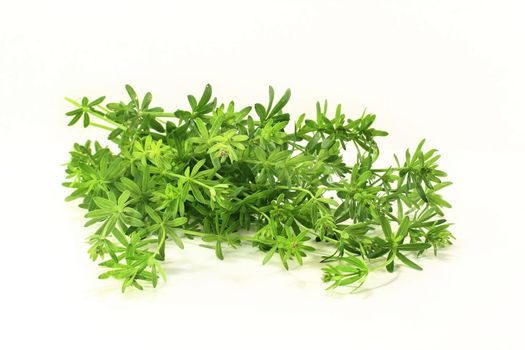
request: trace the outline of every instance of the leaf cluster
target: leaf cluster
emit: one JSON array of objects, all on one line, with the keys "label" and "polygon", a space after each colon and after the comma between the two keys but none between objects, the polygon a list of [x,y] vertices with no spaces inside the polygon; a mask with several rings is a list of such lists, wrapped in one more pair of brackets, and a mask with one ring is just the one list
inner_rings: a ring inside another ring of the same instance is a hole
[{"label": "leaf cluster", "polygon": [[[74,145],[66,169],[67,181],[63,184],[73,190],[66,200],[80,200],[80,207],[86,210],[86,226],[95,228],[88,239],[90,256],[105,270],[99,278],[115,278],[122,281],[122,290],[132,287],[142,289],[144,284],[157,285],[159,278],[167,278],[162,267],[168,243],[184,249],[184,239],[200,239],[204,247],[212,248],[218,259],[224,259],[228,250],[248,245],[260,252],[263,264],[277,258],[286,270],[296,264],[300,265],[322,245],[330,247],[332,254],[322,257],[324,277],[330,288],[361,285],[372,270],[383,269],[391,272],[400,264],[419,270],[420,266],[414,260],[431,248],[434,253],[450,244],[453,238],[442,210],[451,206],[439,192],[452,183],[442,180],[448,175],[438,168],[439,155],[435,149],[424,150],[424,139],[413,151],[407,150],[401,160],[395,155],[393,165],[384,169],[376,166],[379,150],[376,139],[388,133],[374,128],[375,115],[366,113],[356,118],[346,116],[339,105],[330,114],[327,103],[317,103],[315,115],[309,119],[305,114],[293,119],[284,110],[291,96],[289,89],[278,99],[270,86],[268,102],[238,109],[233,102],[219,105],[210,85],[206,86],[200,98],[188,95],[189,108],[166,113],[163,108],[151,106],[152,96],[148,91],[142,99],[131,86],[127,85],[128,101],[103,104],[104,96],[90,102],[86,96],[79,102],[67,98],[76,108],[66,113],[72,125],[81,120],[84,127],[97,127],[109,131],[108,139],[118,147],[117,153],[95,141]],[[343,152],[355,156],[352,165],[342,159]]]}]

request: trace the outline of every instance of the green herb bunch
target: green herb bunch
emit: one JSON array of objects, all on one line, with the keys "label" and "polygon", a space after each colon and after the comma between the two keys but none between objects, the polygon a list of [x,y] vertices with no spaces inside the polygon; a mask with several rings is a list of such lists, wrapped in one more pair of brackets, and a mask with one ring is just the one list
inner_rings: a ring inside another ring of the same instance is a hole
[{"label": "green herb bunch", "polygon": [[[212,87],[207,85],[201,97],[188,96],[189,109],[166,113],[161,107],[151,107],[152,95],[148,92],[141,100],[131,86],[125,85],[130,101],[104,104],[104,96],[91,101],[85,97],[79,102],[66,98],[76,108],[65,114],[71,117],[70,126],[81,120],[84,127],[91,126],[109,130],[109,140],[119,146],[116,153],[96,142],[75,144],[66,170],[68,181],[63,184],[74,190],[67,200],[81,199],[80,207],[86,210],[87,226],[96,228],[89,238],[89,256],[105,269],[100,277],[122,279],[122,291],[131,286],[142,289],[144,282],[156,287],[159,278],[167,279],[163,268],[166,245],[173,244],[182,249],[185,239],[200,239],[203,246],[213,248],[218,259],[224,259],[224,249],[249,245],[259,252],[263,265],[276,256],[287,270],[292,263],[302,265],[305,258],[324,243],[333,252],[322,257],[324,281],[330,283],[329,289],[341,286],[360,287],[370,272],[383,268],[392,272],[398,262],[421,271],[413,259],[429,249],[437,250],[450,244],[453,237],[442,210],[451,206],[438,192],[452,183],[441,180],[448,175],[438,169],[436,149],[423,150],[424,140],[411,152],[407,150],[403,161],[395,157],[395,165],[385,168],[374,167],[380,153],[375,138],[386,136],[387,132],[372,128],[376,115],[365,114],[355,119],[346,118],[339,104],[333,113],[328,112],[327,103],[317,105],[315,118],[311,119],[302,114],[294,123],[284,109],[291,96],[290,89],[278,100],[274,99],[274,89],[269,87],[269,102],[239,109],[232,103],[219,105],[212,95]],[[342,152],[355,155],[355,164],[346,164],[342,158]]]}]

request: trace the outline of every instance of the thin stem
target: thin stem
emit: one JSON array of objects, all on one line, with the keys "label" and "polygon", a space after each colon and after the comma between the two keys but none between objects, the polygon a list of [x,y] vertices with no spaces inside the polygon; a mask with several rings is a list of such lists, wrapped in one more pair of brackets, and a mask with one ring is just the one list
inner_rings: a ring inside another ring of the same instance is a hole
[{"label": "thin stem", "polygon": [[293,190],[304,192],[308,194],[313,198],[315,198],[315,195],[314,197],[313,193],[306,189],[298,187],[293,187],[281,186],[277,186],[278,189]]},{"label": "thin stem", "polygon": [[405,168],[402,167],[392,167],[388,168],[372,169],[370,169],[370,171],[375,172],[385,172],[391,170],[401,170]]},{"label": "thin stem", "polygon": [[180,229],[176,229],[176,230],[181,232],[185,234],[188,234],[194,236],[204,237],[207,234],[203,232],[201,232],[190,230]]},{"label": "thin stem", "polygon": [[395,216],[389,212],[385,212],[385,214],[395,221],[399,223],[399,219]]},{"label": "thin stem", "polygon": [[111,131],[115,130],[113,128],[100,124],[92,122],[91,121],[89,125],[92,126],[100,128],[106,130]]},{"label": "thin stem", "polygon": [[161,118],[165,118],[176,117],[175,113],[173,112],[140,112],[141,115],[146,116],[151,116]]},{"label": "thin stem", "polygon": [[[182,229],[175,229],[178,231],[187,235],[195,236],[199,237],[203,237],[210,234],[207,233],[190,230]],[[255,237],[251,236],[239,236],[240,241],[241,240],[248,241],[257,241],[257,239]]]},{"label": "thin stem", "polygon": [[160,233],[162,233],[160,242],[157,245],[156,252],[155,250],[155,255],[159,254],[162,247],[166,240],[166,232],[164,230]]},{"label": "thin stem", "polygon": [[327,190],[337,191],[346,192],[352,192],[352,191],[347,189],[343,187],[323,187]]},{"label": "thin stem", "polygon": [[369,269],[369,273],[372,272],[376,271],[383,268],[392,262],[395,258],[395,254],[392,254],[392,256],[384,262],[381,264],[371,269]]},{"label": "thin stem", "polygon": [[110,112],[110,110],[109,110],[103,106],[101,105],[96,106],[105,112],[108,113]]},{"label": "thin stem", "polygon": [[253,236],[239,236],[239,239],[242,240],[247,241],[258,242],[258,240]]}]

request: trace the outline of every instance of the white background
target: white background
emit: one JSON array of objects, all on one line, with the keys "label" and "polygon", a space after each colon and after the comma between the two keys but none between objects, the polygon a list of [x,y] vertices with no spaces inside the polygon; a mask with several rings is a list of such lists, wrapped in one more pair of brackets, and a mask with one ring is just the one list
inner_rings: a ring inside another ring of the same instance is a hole
[{"label": "white background", "polygon": [[[524,12],[517,1],[268,1],[246,1],[20,1],[0,1],[0,146],[1,250],[0,347],[4,349],[58,348],[217,348],[478,349],[522,349],[524,232],[523,227],[524,116]],[[429,146],[439,148],[443,156],[441,164],[455,184],[445,195],[454,206],[447,214],[455,224],[456,244],[436,257],[422,259],[423,273],[401,268],[394,274],[376,273],[358,294],[324,291],[317,257],[307,260],[306,266],[285,273],[277,263],[261,266],[262,254],[248,247],[227,253],[223,263],[215,259],[213,252],[189,243],[184,251],[172,249],[167,264],[168,282],[153,290],[120,294],[117,282],[97,280],[99,269],[89,260],[85,238],[91,231],[83,227],[83,213],[75,204],[62,201],[69,191],[61,186],[71,144],[89,138],[106,139],[103,132],[68,126],[64,112],[71,108],[62,98],[105,95],[114,100],[125,99],[123,84],[130,83],[141,93],[151,90],[157,103],[170,111],[186,105],[186,93],[199,94],[208,81],[221,101],[233,98],[240,106],[266,100],[269,83],[279,91],[293,89],[288,111],[313,113],[315,101],[327,98],[333,104],[340,102],[349,116],[360,114],[364,108],[378,115],[377,127],[391,132],[381,143],[384,163],[392,160],[391,155],[426,138]]]}]

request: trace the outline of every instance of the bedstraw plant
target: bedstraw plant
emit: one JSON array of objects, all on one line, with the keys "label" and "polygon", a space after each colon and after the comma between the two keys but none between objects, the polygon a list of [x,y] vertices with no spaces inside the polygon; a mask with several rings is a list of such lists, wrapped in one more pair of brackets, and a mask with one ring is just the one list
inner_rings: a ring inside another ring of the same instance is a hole
[{"label": "bedstraw plant", "polygon": [[[105,98],[75,100],[66,98],[75,108],[67,114],[70,126],[80,121],[83,127],[96,127],[109,131],[108,139],[118,147],[117,153],[97,141],[74,145],[66,171],[68,180],[63,184],[73,190],[66,200],[79,200],[92,233],[88,238],[89,254],[104,270],[100,278],[115,278],[122,281],[122,291],[129,287],[143,288],[144,283],[156,287],[160,278],[167,279],[162,265],[166,258],[166,246],[172,244],[183,250],[185,241],[197,239],[214,251],[217,258],[222,260],[229,249],[248,245],[255,249],[253,254],[265,264],[272,259],[279,259],[285,269],[313,255],[322,261],[323,278],[329,289],[345,286],[359,287],[373,270],[384,269],[391,272],[400,264],[421,271],[414,259],[429,250],[434,253],[451,243],[452,235],[442,209],[451,207],[438,192],[452,183],[442,180],[448,174],[438,169],[436,149],[425,150],[423,140],[412,151],[407,150],[403,160],[395,156],[393,166],[380,168],[375,165],[380,153],[375,139],[388,133],[374,128],[375,115],[366,113],[353,119],[346,116],[339,105],[330,113],[326,104],[317,103],[315,117],[309,119],[304,113],[295,119],[283,110],[292,95],[288,89],[278,100],[270,86],[268,103],[238,109],[234,103],[218,104],[210,85],[206,86],[201,97],[188,96],[189,108],[168,112],[152,105],[152,95],[148,92],[141,99],[130,85],[126,85],[129,101],[105,103]],[[322,243],[331,249],[331,254],[314,253]],[[346,163],[341,156],[344,152],[356,157],[353,164]]]}]

